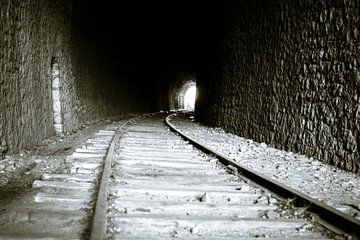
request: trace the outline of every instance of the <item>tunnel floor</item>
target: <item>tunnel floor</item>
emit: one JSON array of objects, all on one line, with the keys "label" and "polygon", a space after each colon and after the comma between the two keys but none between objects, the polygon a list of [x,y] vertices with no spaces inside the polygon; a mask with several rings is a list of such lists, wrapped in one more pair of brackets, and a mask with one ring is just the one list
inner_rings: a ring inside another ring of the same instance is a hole
[{"label": "tunnel floor", "polygon": [[[179,114],[170,121],[177,127],[199,141],[204,143],[219,152],[250,168],[254,169],[264,175],[312,197],[354,217],[360,220],[360,179],[358,175],[344,171],[311,158],[301,155],[276,149],[268,146],[264,143],[259,143],[231,134],[225,133],[222,129],[206,127],[195,122],[192,114]],[[40,179],[44,173],[61,174],[69,172],[66,160],[72,153],[88,139],[94,136],[99,130],[118,123],[104,122],[96,125],[87,126],[70,135],[64,135],[45,140],[42,145],[30,150],[24,150],[18,154],[8,155],[0,163],[0,226],[10,221],[11,217],[8,213],[22,207],[29,197],[35,194],[37,190],[32,188],[34,181]]]},{"label": "tunnel floor", "polygon": [[92,125],[83,125],[80,130],[67,134],[57,135],[43,141],[41,145],[35,146],[34,148],[22,150],[16,154],[7,154],[4,159],[0,161],[0,213],[6,209],[11,208],[14,200],[22,198],[22,196],[32,192],[33,190],[31,187],[34,180],[40,179],[44,172],[60,173],[65,171],[66,165],[65,160],[67,155],[69,155],[78,146],[100,129],[104,127],[107,123],[104,122]]}]

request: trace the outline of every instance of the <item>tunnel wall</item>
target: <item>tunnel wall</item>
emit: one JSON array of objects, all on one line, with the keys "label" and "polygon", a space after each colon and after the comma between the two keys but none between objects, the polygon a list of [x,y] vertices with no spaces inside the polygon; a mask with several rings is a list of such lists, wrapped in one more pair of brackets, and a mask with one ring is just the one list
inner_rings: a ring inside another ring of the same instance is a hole
[{"label": "tunnel wall", "polygon": [[59,65],[60,73],[62,118],[65,132],[70,132],[79,128],[81,124],[94,122],[117,114],[119,106],[108,104],[115,101],[116,87],[109,83],[106,77],[101,78],[95,63],[96,56],[92,54],[93,43],[85,41],[75,34],[76,30],[73,25],[72,14],[73,6],[70,0],[41,0],[37,1],[27,0],[2,0],[0,4],[0,83],[0,145],[6,145],[10,152],[29,147],[39,143],[46,138],[54,134],[53,115],[51,92],[51,61],[55,58]]},{"label": "tunnel wall", "polygon": [[199,120],[210,125],[223,127],[228,131],[261,142],[265,142],[277,148],[298,152],[354,172],[359,172],[360,160],[359,152],[360,136],[360,64],[360,36],[359,32],[360,20],[360,1],[338,0],[334,1],[318,0],[270,0],[265,2],[257,1],[226,1],[224,24],[224,33],[220,50],[221,54],[214,55],[219,63],[208,68],[199,75],[197,83],[198,90],[197,109],[196,115]]}]

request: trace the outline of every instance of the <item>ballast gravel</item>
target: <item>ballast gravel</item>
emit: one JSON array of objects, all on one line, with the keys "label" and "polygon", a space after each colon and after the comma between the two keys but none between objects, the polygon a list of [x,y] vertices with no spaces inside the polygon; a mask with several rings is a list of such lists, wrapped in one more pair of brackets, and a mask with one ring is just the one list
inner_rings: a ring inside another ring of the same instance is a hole
[{"label": "ballast gravel", "polygon": [[171,119],[171,123],[179,129],[194,139],[227,156],[231,159],[264,175],[282,183],[296,190],[306,194],[358,219],[360,219],[360,177],[357,175],[324,163],[316,159],[302,155],[273,148],[264,143],[260,143],[226,132],[220,128],[213,128],[204,126],[194,121],[194,116],[186,114],[178,114]]}]

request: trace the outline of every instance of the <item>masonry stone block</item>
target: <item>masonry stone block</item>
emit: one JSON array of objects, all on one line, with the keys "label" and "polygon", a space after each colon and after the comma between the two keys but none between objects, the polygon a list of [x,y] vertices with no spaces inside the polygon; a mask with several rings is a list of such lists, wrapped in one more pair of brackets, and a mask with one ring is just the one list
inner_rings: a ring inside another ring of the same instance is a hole
[{"label": "masonry stone block", "polygon": [[56,77],[52,79],[52,88],[53,90],[57,90],[61,87],[60,82],[60,78],[58,77]]},{"label": "masonry stone block", "polygon": [[[121,108],[125,104],[112,104],[121,102],[120,85],[113,81],[104,79],[98,66],[103,66],[97,57],[95,44],[92,40],[83,30],[86,23],[80,22],[85,1],[53,0],[41,0],[37,1],[27,0],[1,0],[0,5],[0,123],[0,142],[5,141],[9,152],[14,152],[40,143],[57,132],[72,132],[85,123],[93,123],[109,118],[127,115]],[[56,68],[52,68],[56,63]],[[55,92],[51,90],[59,90]]]},{"label": "masonry stone block", "polygon": [[359,172],[360,160],[353,155],[358,153],[360,131],[359,118],[359,68],[360,48],[359,33],[360,17],[359,13],[360,5],[358,1],[349,1],[345,0],[333,1],[319,0],[315,1],[301,0],[237,1],[231,0],[225,2],[223,29],[223,37],[218,40],[222,46],[214,56],[212,67],[203,69],[197,80],[201,97],[198,98],[196,116],[200,121],[211,125],[224,127],[227,131],[281,148],[316,157],[323,161],[355,172]]}]

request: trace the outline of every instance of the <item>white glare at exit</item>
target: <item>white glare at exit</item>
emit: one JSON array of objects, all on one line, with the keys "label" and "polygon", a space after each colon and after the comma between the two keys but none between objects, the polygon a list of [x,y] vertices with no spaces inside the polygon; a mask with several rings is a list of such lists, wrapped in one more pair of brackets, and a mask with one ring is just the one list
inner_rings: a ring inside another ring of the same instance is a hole
[{"label": "white glare at exit", "polygon": [[191,86],[193,87],[189,87],[187,91],[185,92],[184,99],[184,108],[187,110],[193,111],[195,106],[196,90],[196,86]]}]

